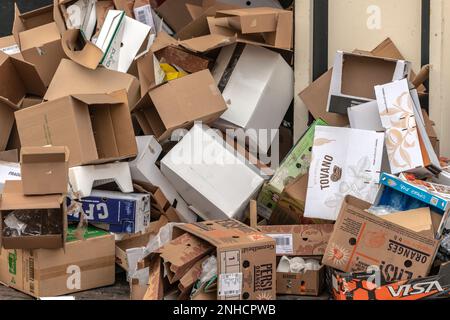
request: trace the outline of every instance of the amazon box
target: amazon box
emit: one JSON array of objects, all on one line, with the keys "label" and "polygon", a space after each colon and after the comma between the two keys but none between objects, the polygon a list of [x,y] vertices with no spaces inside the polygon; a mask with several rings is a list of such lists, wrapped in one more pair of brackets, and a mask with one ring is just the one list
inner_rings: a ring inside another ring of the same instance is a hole
[{"label": "amazon box", "polygon": [[66,147],[58,147],[49,146],[45,147],[25,147],[21,149],[21,175],[24,195],[66,194],[68,189],[68,168],[69,152]]},{"label": "amazon box", "polygon": [[[221,49],[213,71],[214,78],[229,108],[221,115],[220,120],[231,126],[244,129],[249,137],[249,144],[254,147],[258,146],[259,150],[266,153],[277,136],[273,133],[278,130],[293,98],[294,73],[292,69],[279,54],[268,49],[253,45],[235,44]],[[265,130],[266,134],[260,134]]]},{"label": "amazon box", "polygon": [[0,87],[0,140],[0,150],[4,151],[7,146],[14,124],[14,112],[18,110],[23,101],[28,94],[32,94],[38,96],[44,96],[46,88],[34,65],[31,64],[0,52],[0,80],[2,84]]},{"label": "amazon box", "polygon": [[166,83],[149,91],[132,110],[132,111],[145,135],[154,135],[160,142],[170,137],[172,132],[177,129],[184,128],[190,128],[195,121],[201,121],[206,124],[210,124],[220,117],[226,110],[227,106],[209,70],[204,70]]},{"label": "amazon box", "polygon": [[66,57],[61,44],[61,35],[57,25],[53,20],[53,6],[44,7],[27,13],[21,14],[16,4],[15,9],[15,16],[13,28],[13,34],[17,43],[18,43],[23,56],[26,61],[34,64],[47,87],[50,83],[61,59]]},{"label": "amazon box", "polygon": [[[1,216],[1,242],[4,249],[55,249],[64,247],[67,221],[66,212],[66,206],[64,200],[64,195],[25,196],[23,193],[22,181],[6,181],[0,204]],[[13,227],[18,223],[20,226],[22,222],[26,226],[21,226],[21,233],[17,233],[17,228]]]},{"label": "amazon box", "polygon": [[134,157],[138,154],[125,89],[111,94],[82,94],[69,96],[51,101],[22,110],[15,113],[20,139],[22,146],[33,146],[56,145],[67,146],[70,151],[69,167],[90,164],[106,163]]},{"label": "amazon box", "polygon": [[107,94],[124,89],[127,93],[129,107],[131,108],[140,100],[139,82],[134,76],[124,73],[106,69],[107,68],[100,68],[94,71],[83,67],[76,63],[67,59],[63,59],[60,64],[48,89],[43,98],[47,101],[56,100],[70,95],[85,94],[95,94],[102,93]]},{"label": "amazon box", "polygon": [[380,217],[367,212],[372,204],[351,196],[346,196],[334,228],[334,232],[329,240],[322,263],[344,272],[366,272],[370,266],[378,267],[386,280],[391,281],[407,280],[427,276],[433,263],[440,241],[436,239],[429,208],[422,208],[395,213]]},{"label": "amazon box", "polygon": [[224,141],[220,135],[212,129],[196,124],[183,138],[161,161],[161,171],[192,209],[196,213],[205,220],[231,218],[239,220],[244,218],[244,214],[250,200],[255,197],[264,181],[255,167]]},{"label": "amazon box", "polygon": [[[48,250],[44,249],[30,250],[1,250],[0,255],[0,281],[6,285],[36,298],[45,297],[54,297],[106,286],[113,285],[115,281],[115,265],[114,250],[115,245],[114,236],[104,231],[89,226],[80,240],[75,236],[77,232],[74,227],[69,227],[67,241],[65,249]],[[75,275],[80,275],[79,282]]]},{"label": "amazon box", "polygon": [[[217,291],[214,295],[217,300],[269,300],[276,299],[276,268],[275,241],[262,233],[235,220],[219,220],[215,221],[208,221],[192,224],[177,225],[174,230],[174,239],[156,252],[149,255],[138,264],[139,266],[150,265],[150,284],[143,299],[155,299],[164,296],[165,289],[163,283],[163,265],[166,265],[169,279],[183,279],[184,275],[188,273],[194,265],[208,255],[213,254],[217,257],[218,264],[217,277]],[[199,290],[198,294],[202,295],[204,290]],[[191,299],[199,298],[194,295]],[[253,279],[247,282],[246,279]]]},{"label": "amazon box", "polygon": [[347,114],[347,109],[353,106],[371,101],[376,100],[374,87],[378,85],[382,85],[396,80],[400,80],[409,77],[411,67],[409,62],[402,60],[397,60],[385,58],[375,57],[371,55],[366,55],[350,53],[346,53],[338,51],[335,58],[328,101],[327,111],[332,113]]}]

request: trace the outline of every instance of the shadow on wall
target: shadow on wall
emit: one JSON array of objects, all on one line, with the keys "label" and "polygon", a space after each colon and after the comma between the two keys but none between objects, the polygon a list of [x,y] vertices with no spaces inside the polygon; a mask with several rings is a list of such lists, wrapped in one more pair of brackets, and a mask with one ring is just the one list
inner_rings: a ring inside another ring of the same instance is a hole
[{"label": "shadow on wall", "polygon": [[0,0],[0,37],[2,37],[10,35],[12,31],[12,27],[14,16],[14,2],[17,2],[19,9],[23,12],[31,11],[40,7],[48,5],[54,2],[51,0],[16,0],[18,1],[10,0]]}]

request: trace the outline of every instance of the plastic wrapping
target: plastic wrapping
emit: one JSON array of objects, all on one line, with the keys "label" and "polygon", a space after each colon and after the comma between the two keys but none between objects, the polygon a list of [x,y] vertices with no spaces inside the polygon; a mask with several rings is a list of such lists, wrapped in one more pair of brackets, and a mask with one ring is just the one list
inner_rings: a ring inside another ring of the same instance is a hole
[{"label": "plastic wrapping", "polygon": [[192,290],[191,294],[191,298],[193,297],[201,291],[206,292],[214,292],[217,288],[216,283],[217,285],[217,260],[215,256],[211,256],[202,262],[202,270],[200,275]]},{"label": "plastic wrapping", "polygon": [[44,235],[61,234],[63,229],[60,209],[42,209],[40,210],[18,210],[10,212],[5,218],[4,221],[5,226],[3,230],[3,236],[8,237],[33,236],[38,235]]},{"label": "plastic wrapping", "polygon": [[396,210],[394,207],[390,206],[372,206],[372,207],[368,209],[368,212],[375,215],[379,216],[383,216],[398,212],[400,210]]}]

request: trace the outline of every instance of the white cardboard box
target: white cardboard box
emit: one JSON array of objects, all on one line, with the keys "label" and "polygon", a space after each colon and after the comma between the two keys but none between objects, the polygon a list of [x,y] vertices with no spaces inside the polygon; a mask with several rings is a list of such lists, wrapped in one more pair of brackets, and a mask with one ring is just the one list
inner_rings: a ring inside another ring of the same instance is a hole
[{"label": "white cardboard box", "polygon": [[184,200],[161,172],[159,168],[155,164],[159,157],[162,151],[162,148],[154,136],[138,136],[136,139],[138,147],[138,155],[135,160],[129,162],[132,179],[138,181],[149,183],[160,188],[170,203],[173,205],[180,215],[180,219],[187,223],[191,223],[197,221],[197,217],[188,207],[188,206]]},{"label": "white cardboard box", "polygon": [[373,203],[377,195],[384,143],[384,134],[373,131],[334,127],[318,126],[315,132],[314,144],[312,152],[312,158],[309,175],[305,211],[304,217],[328,220],[336,220],[346,195],[352,195],[366,201]]},{"label": "white cardboard box", "polygon": [[0,192],[2,191],[6,180],[21,180],[21,171],[20,164],[16,163],[0,161]]},{"label": "white cardboard box", "polygon": [[114,163],[86,166],[81,166],[69,168],[69,181],[73,197],[77,199],[90,196],[93,188],[102,185],[112,182],[115,182],[119,188],[124,193],[130,193],[134,191],[133,187],[130,170],[129,166],[127,162],[118,162]]},{"label": "white cardboard box", "polygon": [[419,178],[439,174],[441,170],[438,158],[432,146],[426,131],[418,97],[415,90],[410,91],[409,85],[406,79],[375,87],[379,112],[382,124],[386,132],[385,142],[389,159],[391,170],[394,175],[403,172],[413,172],[418,174]]},{"label": "white cardboard box", "polygon": [[327,112],[338,113],[347,115],[347,108],[363,103],[376,100],[374,92],[374,86],[383,84],[408,77],[411,69],[411,63],[403,60],[398,60],[337,51],[335,58],[327,106]]},{"label": "white cardboard box", "polygon": [[[262,47],[252,45],[236,44],[222,48],[212,72],[214,78],[219,87],[228,106],[228,110],[222,115],[220,119],[244,129],[269,129],[278,130],[293,98],[293,90],[294,79],[293,70],[278,53]],[[275,136],[269,133],[267,142],[259,141],[257,134],[249,137],[250,141],[256,144],[262,152],[267,152]]]},{"label": "white cardboard box", "polygon": [[161,170],[180,194],[200,217],[206,220],[233,218],[238,220],[243,219],[245,210],[251,198],[255,197],[264,181],[258,173],[257,169],[250,164],[246,163],[244,158],[236,153],[232,147],[227,144],[217,132],[209,128],[196,124],[183,138],[161,161]]}]

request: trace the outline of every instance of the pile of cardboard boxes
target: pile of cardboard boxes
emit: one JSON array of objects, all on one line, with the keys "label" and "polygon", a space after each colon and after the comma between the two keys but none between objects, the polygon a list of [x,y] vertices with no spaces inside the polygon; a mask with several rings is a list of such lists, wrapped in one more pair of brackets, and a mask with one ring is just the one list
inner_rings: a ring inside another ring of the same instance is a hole
[{"label": "pile of cardboard boxes", "polygon": [[[389,38],[372,51],[337,52],[334,67],[299,94],[315,120],[301,138],[293,144],[284,121],[294,98],[293,47],[293,7],[283,8],[278,1],[184,0],[55,0],[53,5],[22,14],[16,6],[12,36],[0,39],[0,127],[0,283],[38,298],[63,295],[114,285],[117,269],[126,272],[132,300],[271,300],[283,295],[318,296],[328,291],[334,299],[404,299],[449,296],[449,249],[440,243],[448,238],[447,218],[450,211],[450,174],[448,160],[440,157],[438,139],[425,109],[427,67],[416,75]],[[436,285],[421,290],[427,278]]]}]

